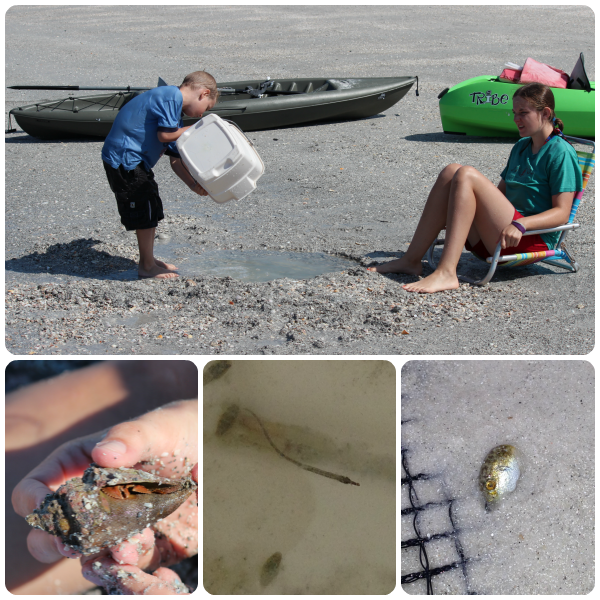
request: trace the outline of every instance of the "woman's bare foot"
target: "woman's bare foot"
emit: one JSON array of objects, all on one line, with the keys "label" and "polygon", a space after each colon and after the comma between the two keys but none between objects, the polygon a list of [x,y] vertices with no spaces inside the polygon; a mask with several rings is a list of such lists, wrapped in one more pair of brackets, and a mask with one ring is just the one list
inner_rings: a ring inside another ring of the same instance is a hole
[{"label": "woman's bare foot", "polygon": [[[138,278],[141,279],[151,278],[162,279],[168,279],[178,277],[178,274],[169,268],[163,267],[158,264],[159,262],[163,264],[162,261],[155,261],[155,265],[147,269],[143,269],[140,263],[138,270]],[[168,266],[175,268],[172,264]]]},{"label": "woman's bare foot", "polygon": [[178,269],[175,265],[169,264],[155,258],[155,263],[160,267],[166,269],[170,271],[174,271]]},{"label": "woman's bare foot", "polygon": [[422,273],[423,268],[420,259],[417,264],[406,259],[406,255],[400,258],[374,267],[368,267],[366,270],[381,273],[400,273],[420,276]]},{"label": "woman's bare foot", "polygon": [[403,289],[410,292],[427,293],[432,293],[445,290],[456,289],[459,287],[459,281],[456,274],[447,273],[436,270],[430,275],[419,281],[410,284],[402,285]]}]

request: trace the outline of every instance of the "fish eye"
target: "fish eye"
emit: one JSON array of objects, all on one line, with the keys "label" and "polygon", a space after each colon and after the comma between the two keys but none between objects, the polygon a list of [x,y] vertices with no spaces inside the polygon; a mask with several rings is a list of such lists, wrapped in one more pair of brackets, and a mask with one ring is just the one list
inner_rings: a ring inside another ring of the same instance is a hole
[{"label": "fish eye", "polygon": [[496,484],[494,481],[490,480],[489,479],[486,483],[486,489],[492,491],[490,490],[494,490],[496,488]]}]

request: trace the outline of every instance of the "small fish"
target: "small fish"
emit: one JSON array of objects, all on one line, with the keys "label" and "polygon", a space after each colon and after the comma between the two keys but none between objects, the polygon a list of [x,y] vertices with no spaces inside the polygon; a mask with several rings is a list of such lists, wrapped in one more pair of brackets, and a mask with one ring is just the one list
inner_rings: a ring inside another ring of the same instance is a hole
[{"label": "small fish", "polygon": [[502,499],[507,494],[515,490],[522,468],[522,460],[518,451],[513,445],[501,445],[492,449],[488,454],[481,468],[479,476],[479,484],[485,500],[485,507],[487,511]]},{"label": "small fish", "polygon": [[216,436],[222,436],[231,428],[238,416],[240,409],[238,405],[233,404],[228,407],[224,412],[221,417],[217,425]]},{"label": "small fish", "polygon": [[215,360],[208,363],[205,367],[203,373],[203,384],[204,386],[216,379],[218,379],[225,375],[228,370],[232,365],[232,361],[224,360]]},{"label": "small fish", "polygon": [[[267,440],[273,449],[283,458],[306,470],[325,477],[336,480],[342,483],[360,486],[360,484],[345,476],[342,476],[328,471],[322,470],[300,462],[288,456],[279,449],[273,442],[261,420],[254,412],[249,409],[243,409],[255,417]],[[220,423],[224,420],[226,413],[221,419]],[[228,409],[229,410],[233,409],[233,406]]]},{"label": "small fish", "polygon": [[270,556],[267,560],[261,569],[260,580],[261,585],[264,587],[268,586],[278,574],[280,565],[282,558],[281,552],[277,552]]}]

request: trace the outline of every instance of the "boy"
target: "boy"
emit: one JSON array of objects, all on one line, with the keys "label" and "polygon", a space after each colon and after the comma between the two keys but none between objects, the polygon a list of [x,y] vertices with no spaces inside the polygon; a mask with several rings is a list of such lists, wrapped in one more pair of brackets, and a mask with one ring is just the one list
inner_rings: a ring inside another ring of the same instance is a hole
[{"label": "boy", "polygon": [[189,117],[201,118],[204,112],[213,108],[218,98],[217,83],[211,75],[200,70],[186,76],[181,86],[163,86],[152,89],[134,98],[120,110],[102,148],[102,157],[110,186],[116,197],[121,221],[127,230],[136,230],[140,255],[137,277],[165,279],[177,277],[176,267],[154,258],[153,250],[156,225],[164,218],[162,203],[152,169],[164,152],[169,155],[172,169],[187,186],[202,197],[208,193],[194,180],[181,160],[174,142],[190,127],[183,127],[182,112]]}]

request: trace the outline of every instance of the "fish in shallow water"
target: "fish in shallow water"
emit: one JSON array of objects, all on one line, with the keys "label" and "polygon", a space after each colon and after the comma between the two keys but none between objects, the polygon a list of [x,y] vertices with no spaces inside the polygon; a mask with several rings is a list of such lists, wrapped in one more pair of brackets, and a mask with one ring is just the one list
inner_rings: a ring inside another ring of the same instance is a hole
[{"label": "fish in shallow water", "polygon": [[261,569],[260,580],[262,586],[265,587],[269,585],[277,575],[279,571],[280,564],[282,559],[282,555],[279,551],[270,556],[267,560]]},{"label": "fish in shallow water", "polygon": [[518,451],[513,445],[501,445],[492,449],[486,457],[480,471],[479,478],[479,484],[485,500],[485,506],[487,511],[494,506],[509,493],[515,490],[522,468],[522,460]]},{"label": "fish in shallow water", "polygon": [[206,385],[214,380],[222,377],[228,370],[232,365],[232,361],[222,360],[215,360],[208,363],[205,367],[203,373],[203,385]]},{"label": "fish in shallow water", "polygon": [[233,404],[228,407],[223,414],[220,419],[217,426],[216,435],[221,436],[225,434],[232,426],[237,418],[241,408],[237,405]]}]

